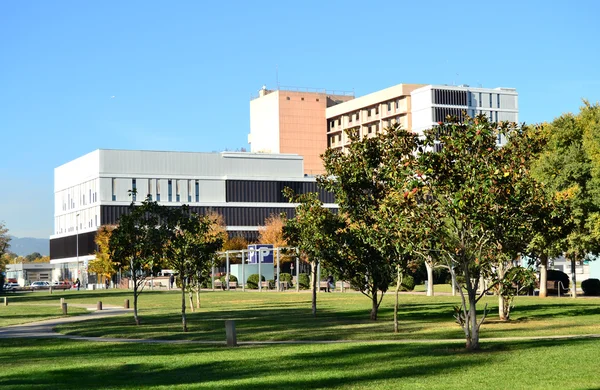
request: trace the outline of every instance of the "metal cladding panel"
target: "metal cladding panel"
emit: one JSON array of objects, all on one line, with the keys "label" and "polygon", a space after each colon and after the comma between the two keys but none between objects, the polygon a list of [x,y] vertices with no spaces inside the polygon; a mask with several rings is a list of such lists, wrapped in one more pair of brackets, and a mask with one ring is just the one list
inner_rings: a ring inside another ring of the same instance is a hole
[{"label": "metal cladding panel", "polygon": [[183,177],[197,177],[201,176],[216,177],[232,176],[259,177],[303,177],[303,158],[297,155],[262,154],[225,152],[221,153],[202,153],[180,152],[111,150],[100,150],[100,159],[99,168],[101,176],[120,175],[127,175],[131,177],[151,176],[164,177],[172,176]]},{"label": "metal cladding panel", "polygon": [[76,257],[77,255],[77,237],[79,242],[79,256],[93,255],[97,248],[97,247],[94,241],[96,235],[96,231],[91,232],[81,233],[78,235],[73,235],[52,239],[50,241],[50,260],[65,258]]},{"label": "metal cladding panel", "polygon": [[[222,215],[227,226],[251,226],[255,227],[264,225],[265,220],[272,215],[279,215],[284,212],[290,218],[294,217],[295,213],[295,208],[291,205],[288,207],[240,207],[220,206],[216,207],[206,206],[190,206],[190,211],[200,214],[205,214],[209,212],[214,212]],[[101,225],[110,225],[117,224],[120,217],[128,212],[128,206],[101,206]]]},{"label": "metal cladding panel", "polygon": [[334,195],[318,186],[316,182],[273,181],[232,180],[227,180],[226,189],[227,195],[226,202],[252,202],[285,203],[289,201],[283,194],[283,190],[287,187],[291,188],[296,194],[303,194],[311,192],[318,192],[320,200],[324,203],[334,203]]}]

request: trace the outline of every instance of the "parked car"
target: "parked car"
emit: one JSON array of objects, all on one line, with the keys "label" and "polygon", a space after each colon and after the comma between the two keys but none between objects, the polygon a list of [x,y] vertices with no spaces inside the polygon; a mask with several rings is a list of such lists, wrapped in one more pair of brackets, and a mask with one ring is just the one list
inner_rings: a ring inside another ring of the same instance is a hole
[{"label": "parked car", "polygon": [[47,281],[37,281],[32,283],[31,282],[30,288],[34,290],[39,289],[47,289],[50,287],[50,283]]},{"label": "parked car", "polygon": [[60,289],[64,290],[71,289],[72,286],[70,282],[66,281],[54,281],[52,284],[52,288],[55,289]]},{"label": "parked car", "polygon": [[17,283],[14,282],[4,283],[3,289],[6,291],[14,292],[20,289],[20,285]]}]

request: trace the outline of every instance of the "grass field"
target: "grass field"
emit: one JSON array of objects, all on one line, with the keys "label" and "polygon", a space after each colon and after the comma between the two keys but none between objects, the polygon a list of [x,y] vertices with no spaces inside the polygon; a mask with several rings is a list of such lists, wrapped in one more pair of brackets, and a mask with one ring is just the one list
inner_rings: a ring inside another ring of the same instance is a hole
[{"label": "grass field", "polygon": [[[202,292],[202,309],[189,315],[190,333],[181,333],[180,296],[177,292],[148,291],[142,294],[140,304],[141,326],[135,326],[131,315],[60,325],[61,333],[104,337],[185,340],[225,340],[224,319],[235,319],[239,341],[298,340],[351,340],[356,342],[337,344],[247,345],[236,348],[195,344],[137,344],[45,339],[0,340],[0,389],[46,389],[61,384],[82,389],[135,389],[240,388],[247,389],[278,388],[297,389],[320,388],[378,389],[399,388],[422,389],[484,389],[529,388],[600,389],[600,377],[595,373],[600,339],[585,339],[482,342],[482,352],[468,353],[463,350],[463,334],[452,318],[453,306],[458,303],[458,297],[402,294],[400,298],[400,334],[393,334],[392,318],[393,298],[391,294],[383,300],[378,322],[368,320],[370,301],[358,293],[319,294],[317,319],[310,316],[310,293]],[[497,299],[490,297],[485,300],[493,312],[482,328],[482,337],[538,336],[600,333],[600,298],[588,299],[518,297],[511,323],[500,323],[495,312]],[[0,318],[10,315],[14,318],[48,309],[63,296],[68,303],[95,304],[99,299],[106,305],[122,305],[125,299],[131,299],[131,292],[110,290],[78,292],[17,294],[7,307],[0,307]],[[385,340],[404,340],[435,339],[435,344],[385,342]],[[451,343],[444,339],[458,340]]]},{"label": "grass field", "polygon": [[82,389],[187,389],[195,388],[214,389],[262,389],[269,388],[292,389],[334,388],[363,389],[595,389],[600,388],[600,377],[595,373],[600,340],[575,340],[552,342],[491,343],[481,352],[473,354],[466,353],[456,345],[386,344],[285,345],[241,347],[232,349],[194,345],[171,345],[102,343],[56,340],[0,340],[2,351],[0,355],[0,389],[53,389],[63,387]]},{"label": "grass field", "polygon": [[[194,313],[188,313],[189,333],[181,333],[180,296],[176,291],[146,291],[140,297],[140,314],[142,325],[133,325],[132,315],[94,320],[62,325],[57,329],[62,333],[87,336],[156,339],[225,340],[224,319],[235,319],[239,341],[292,340],[357,340],[436,339],[463,339],[463,334],[452,318],[453,306],[459,303],[459,297],[443,296],[428,297],[421,295],[402,294],[400,298],[400,333],[393,334],[393,294],[386,295],[381,307],[378,321],[369,321],[370,301],[359,293],[320,294],[318,298],[318,316],[314,319],[310,314],[310,293],[236,292],[203,292],[201,296],[202,308]],[[480,331],[483,338],[492,337],[570,335],[600,333],[600,298],[589,299],[518,297],[509,323],[498,322],[496,297],[487,297],[481,303],[488,303],[491,313]],[[101,299],[105,304],[122,305],[125,298],[131,298],[131,292],[119,290],[68,292],[50,295],[41,293],[25,294],[13,299],[14,303],[1,309],[7,314],[23,305],[57,302],[61,296],[71,303],[94,303]]]}]

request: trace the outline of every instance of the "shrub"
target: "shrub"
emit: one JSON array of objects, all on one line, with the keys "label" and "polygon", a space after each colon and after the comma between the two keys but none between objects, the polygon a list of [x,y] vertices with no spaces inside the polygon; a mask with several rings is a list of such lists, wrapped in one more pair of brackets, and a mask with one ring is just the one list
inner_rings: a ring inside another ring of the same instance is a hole
[{"label": "shrub", "polygon": [[[247,280],[247,287],[251,289],[258,289],[259,274],[253,274],[249,276]],[[265,281],[265,277],[261,275],[261,281]]]},{"label": "shrub", "polygon": [[280,273],[279,278],[280,282],[288,282],[288,286],[290,286],[290,288],[293,284],[293,279],[291,274],[289,273]]},{"label": "shrub", "polygon": [[[226,274],[222,276],[219,279],[224,287],[227,283],[227,276]],[[238,280],[236,276],[232,274],[230,274],[229,277],[229,281],[232,282],[237,282]]]},{"label": "shrub", "polygon": [[405,275],[402,279],[401,287],[401,291],[413,291],[415,286],[415,282],[413,277],[409,275]]},{"label": "shrub", "polygon": [[[550,281],[561,281],[565,289],[569,289],[570,284],[570,280],[568,275],[565,273],[559,270],[547,270],[547,280]],[[561,289],[562,291],[562,286]]]},{"label": "shrub", "polygon": [[310,279],[308,275],[309,274],[302,273],[298,275],[298,279],[299,287],[302,289],[309,289],[310,287]]},{"label": "shrub", "polygon": [[581,283],[581,287],[583,291],[586,296],[596,296],[600,295],[600,281],[599,279],[591,278],[593,279],[588,279],[584,281]]}]

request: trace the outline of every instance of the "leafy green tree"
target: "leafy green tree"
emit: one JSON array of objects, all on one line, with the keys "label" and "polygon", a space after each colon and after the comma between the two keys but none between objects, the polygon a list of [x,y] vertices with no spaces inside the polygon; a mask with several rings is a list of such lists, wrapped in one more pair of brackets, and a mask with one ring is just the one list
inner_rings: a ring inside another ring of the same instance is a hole
[{"label": "leafy green tree", "polygon": [[146,279],[160,269],[166,244],[169,238],[169,227],[165,219],[165,209],[156,202],[147,197],[139,206],[132,201],[126,214],[122,215],[119,220],[119,224],[112,232],[109,241],[110,256],[115,264],[129,271],[133,286],[134,308],[134,317],[136,325],[140,324],[138,313],[138,299],[144,288]]},{"label": "leafy green tree", "polygon": [[34,252],[30,254],[25,256],[25,258],[28,263],[32,263],[36,260],[43,257],[39,252]]},{"label": "leafy green tree", "polygon": [[319,201],[317,192],[297,195],[290,189],[286,188],[283,193],[291,202],[300,204],[296,207],[294,219],[286,219],[286,223],[283,229],[283,236],[289,245],[297,248],[302,256],[310,260],[312,277],[312,314],[316,317],[317,309],[317,268],[320,262],[327,268],[340,263],[340,256],[338,234],[344,225],[340,218],[329,210],[323,207],[322,202]]},{"label": "leafy green tree", "polygon": [[[496,285],[480,286],[480,280],[493,278],[499,264],[517,256],[531,239],[533,223],[537,217],[540,199],[543,195],[537,183],[531,179],[527,167],[527,155],[515,155],[516,151],[526,153],[529,147],[534,152],[530,128],[507,124],[490,123],[484,115],[473,118],[465,117],[461,123],[451,119],[425,132],[425,146],[431,150],[441,144],[441,151],[434,153],[423,153],[419,155],[419,170],[425,176],[428,189],[427,195],[444,218],[444,232],[438,236],[439,251],[446,257],[451,274],[459,273],[464,279],[464,287],[460,290],[461,306],[456,308],[455,317],[465,334],[467,349],[479,349],[479,329],[487,315],[487,305],[481,320],[477,316],[477,302]],[[515,145],[496,148],[496,141],[499,134],[506,136]]]},{"label": "leafy green tree", "polygon": [[8,233],[9,230],[6,228],[4,222],[0,222],[0,257],[6,253],[7,253],[9,247],[11,247],[9,243],[11,239]]},{"label": "leafy green tree", "polygon": [[218,234],[213,234],[214,229],[213,222],[210,216],[202,216],[190,212],[189,207],[185,205],[180,208],[171,211],[169,216],[170,238],[166,247],[166,263],[170,269],[176,270],[180,278],[182,323],[183,331],[187,333],[186,301],[185,296],[189,281],[194,281],[199,286],[200,275],[208,270],[213,263],[215,254],[223,246],[223,236]]},{"label": "leafy green tree", "polygon": [[564,114],[546,126],[548,138],[547,146],[534,165],[533,171],[536,178],[545,184],[549,198],[555,198],[564,203],[569,212],[563,213],[563,226],[567,226],[546,239],[550,247],[562,251],[571,262],[572,296],[576,298],[576,265],[588,255],[600,253],[600,236],[597,229],[600,218],[600,202],[597,197],[600,193],[600,158],[598,150],[600,135],[600,106],[585,102],[579,114]]}]

